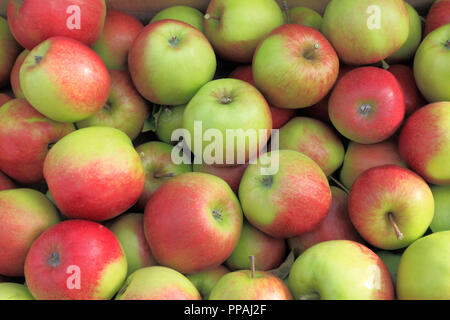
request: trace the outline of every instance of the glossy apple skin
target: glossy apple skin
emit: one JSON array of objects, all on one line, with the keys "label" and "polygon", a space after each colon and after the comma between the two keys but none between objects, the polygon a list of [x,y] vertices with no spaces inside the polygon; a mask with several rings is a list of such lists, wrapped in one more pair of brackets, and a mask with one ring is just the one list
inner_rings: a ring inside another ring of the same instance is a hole
[{"label": "glossy apple skin", "polygon": [[193,172],[201,172],[214,175],[226,181],[231,188],[235,194],[238,194],[239,186],[243,175],[245,171],[248,166],[248,163],[240,165],[232,166],[226,166],[224,167],[220,166],[208,165],[204,163],[202,164],[193,164]]},{"label": "glossy apple skin", "polygon": [[187,277],[194,285],[197,289],[201,295],[203,299],[208,300],[212,290],[216,284],[225,274],[229,273],[228,269],[222,265],[220,266],[200,272],[195,274],[187,275]]},{"label": "glossy apple skin", "polygon": [[92,48],[100,57],[104,62],[106,66],[109,70],[127,70],[128,60],[128,53],[133,42],[145,26],[138,19],[128,14],[115,10],[111,9],[107,11],[103,32]]},{"label": "glossy apple skin", "polygon": [[101,221],[112,219],[127,210],[137,201],[143,190],[145,181],[145,172],[140,158],[127,135],[117,129],[105,127],[91,127],[75,131],[59,141],[51,148],[44,162],[44,176],[55,202],[57,206],[66,217],[71,218]]},{"label": "glossy apple skin", "polygon": [[[103,62],[97,54],[85,45],[73,39],[61,37],[54,37],[45,41],[33,49],[25,59],[20,70],[20,84],[26,98],[34,108],[52,120],[63,122],[75,122],[86,118],[100,110],[105,104],[108,98],[110,87],[110,76]],[[40,61],[35,57],[43,57]]]},{"label": "glossy apple skin", "polygon": [[202,12],[195,8],[189,6],[179,5],[177,6],[172,6],[162,10],[155,15],[150,22],[151,23],[162,20],[169,19],[181,21],[186,23],[192,26],[200,31],[204,34],[204,16]]},{"label": "glossy apple skin", "polygon": [[244,63],[248,63],[252,61],[253,54],[259,42],[268,34],[273,30],[285,23],[285,18],[278,4],[271,0],[249,0],[245,1],[237,0],[211,0],[206,11],[204,26],[205,33],[217,53],[224,59]]},{"label": "glossy apple skin", "polygon": [[446,186],[432,186],[431,189],[435,202],[435,212],[432,223],[431,223],[430,227],[433,232],[438,232],[443,231],[450,230],[450,185]]},{"label": "glossy apple skin", "polygon": [[175,177],[163,184],[151,197],[145,209],[144,220],[144,229],[147,240],[154,256],[159,263],[186,274],[197,273],[220,265],[229,257],[238,242],[242,227],[243,217],[239,201],[225,181],[212,175],[201,173],[187,173]]},{"label": "glossy apple skin", "polygon": [[399,142],[399,150],[402,157],[410,168],[431,183],[441,185],[446,185],[450,183],[450,169],[448,165],[450,158],[450,102],[436,102],[428,105],[419,109],[408,118],[403,127],[400,133]]},{"label": "glossy apple skin", "polygon": [[178,106],[162,106],[162,110],[158,118],[156,129],[156,134],[161,141],[168,144],[173,144],[179,141],[172,141],[172,133],[176,130],[182,128],[182,124],[184,111],[187,105],[180,105]]},{"label": "glossy apple skin", "polygon": [[217,283],[210,295],[209,300],[292,300],[292,296],[287,286],[282,280],[268,272],[262,271],[256,271],[253,278],[250,270],[242,270],[240,271],[230,272],[222,277]]},{"label": "glossy apple skin", "polygon": [[394,290],[390,274],[383,262],[375,253],[365,246],[357,242],[346,240],[334,240],[324,242],[314,245],[297,258],[293,265],[288,280],[289,286],[295,299],[347,300],[394,300]]},{"label": "glossy apple skin", "polygon": [[398,270],[397,281],[397,295],[400,300],[450,300],[450,276],[448,272],[450,268],[450,262],[448,258],[450,251],[450,231],[441,231],[419,239],[406,249],[402,256]]},{"label": "glossy apple skin", "polygon": [[19,54],[21,49],[19,44],[16,41],[10,31],[7,20],[0,16],[0,88],[8,84],[9,76],[14,64],[15,59]]},{"label": "glossy apple skin", "polygon": [[24,265],[26,256],[32,244],[39,235],[47,229],[56,224],[60,221],[58,214],[54,206],[44,195],[37,191],[30,189],[13,189],[9,190],[0,191],[0,219],[2,222],[2,228],[0,228],[0,254],[2,258],[0,261],[0,274],[8,276],[24,276]]},{"label": "glossy apple skin", "polygon": [[2,93],[0,93],[0,107],[1,107],[7,102],[13,99],[13,97],[12,99],[9,95]]},{"label": "glossy apple skin", "polygon": [[26,49],[17,57],[17,58],[11,71],[10,77],[10,81],[11,87],[16,98],[25,99],[20,83],[20,69],[25,59],[29,53],[30,51]]},{"label": "glossy apple skin", "polygon": [[353,141],[364,144],[373,144],[387,139],[393,135],[400,126],[404,118],[405,112],[405,104],[402,89],[395,77],[387,71],[376,67],[362,67],[353,70],[347,73],[339,80],[334,88],[329,101],[329,115],[331,121],[337,130],[345,137]]},{"label": "glossy apple skin", "polygon": [[312,28],[294,24],[287,24],[276,29],[261,41],[256,50],[253,60],[253,74],[256,85],[272,105],[280,108],[297,109],[312,106],[325,97],[336,81],[339,69],[339,62],[338,57],[332,46],[320,32]]},{"label": "glossy apple skin", "polygon": [[[428,228],[433,218],[434,212],[434,201],[432,193],[428,185],[420,176],[405,168],[393,165],[384,165],[367,170],[358,177],[351,188],[348,203],[350,219],[360,235],[369,243],[378,248],[388,250],[404,248],[422,236]],[[391,213],[398,227],[403,234],[403,239],[398,239],[388,214]]]},{"label": "glossy apple skin", "polygon": [[[25,48],[30,50],[40,43],[54,36],[62,36],[72,38],[90,46],[95,43],[102,31],[105,19],[106,11],[105,0],[79,0],[75,1],[67,0],[10,0],[7,10],[8,20],[12,33],[19,43]],[[80,28],[68,28],[68,22],[75,22],[70,19],[74,12],[67,13],[68,9],[71,5],[75,5],[79,7],[80,13]]]},{"label": "glossy apple skin", "polygon": [[129,276],[121,289],[115,298],[117,300],[201,300],[200,294],[194,285],[182,274],[175,270],[161,266],[154,266],[138,270]]},{"label": "glossy apple skin", "polygon": [[362,242],[361,238],[352,224],[348,214],[348,204],[347,206],[348,196],[344,191],[335,187],[331,187],[332,199],[330,208],[324,219],[312,231],[289,239],[288,242],[289,246],[296,256],[298,256],[309,248],[318,243],[326,241],[337,240],[351,240],[357,242]]},{"label": "glossy apple skin", "polygon": [[244,174],[239,189],[239,195],[244,213],[249,222],[260,230],[276,238],[286,238],[296,236],[310,231],[315,228],[328,212],[331,202],[331,191],[326,176],[317,164],[308,157],[299,152],[290,150],[271,151],[268,155],[274,159],[278,157],[279,171],[272,175],[263,175],[261,158],[255,163],[249,165]]},{"label": "glossy apple skin", "polygon": [[199,30],[183,22],[174,20],[162,20],[146,26],[134,41],[128,56],[129,70],[137,90],[148,100],[154,103],[165,105],[177,105],[186,104],[204,84],[212,80],[216,69],[216,59],[214,51],[207,39]]},{"label": "glossy apple skin", "polygon": [[433,5],[429,11],[426,19],[425,30],[424,34],[425,36],[436,29],[443,25],[450,23],[450,0],[437,0]]},{"label": "glossy apple skin", "polygon": [[319,31],[321,30],[322,18],[320,14],[314,10],[307,7],[296,7],[289,9],[288,16],[289,14],[289,23],[293,23],[306,26],[311,27]]},{"label": "glossy apple skin", "polygon": [[15,183],[6,175],[2,172],[0,170],[0,191],[6,190],[13,189],[16,187]]},{"label": "glossy apple skin", "polygon": [[[343,63],[351,65],[365,65],[374,63],[380,61],[394,53],[401,48],[407,39],[409,34],[409,20],[408,11],[403,0],[382,0],[374,2],[370,0],[355,1],[353,0],[331,0],[327,6],[324,14],[322,24],[322,31],[333,45]],[[370,14],[368,11],[371,5],[377,5],[379,9],[380,28],[369,28],[369,23],[372,15],[377,14],[373,10]],[[396,22],[394,25],[392,21]]]},{"label": "glossy apple skin", "polygon": [[[67,220],[56,225],[45,231],[33,244],[27,256],[25,263],[25,277],[27,286],[34,297],[39,300],[94,300],[111,299],[121,286],[126,277],[127,269],[127,263],[125,255],[118,240],[110,230],[97,223],[84,220]],[[80,289],[72,289],[68,284],[76,284],[69,277],[76,277],[77,273],[68,268],[72,266],[78,266],[80,273]]]},{"label": "glossy apple skin", "polygon": [[4,283],[0,283],[0,300],[34,300],[34,298],[30,293],[26,287],[26,286],[21,284],[15,283],[10,283],[6,282]]},{"label": "glossy apple skin", "polygon": [[24,99],[15,99],[6,103],[0,110],[0,169],[9,176],[19,182],[26,184],[32,184],[40,182],[43,178],[43,167],[45,158],[49,150],[49,146],[75,130],[73,124],[69,123],[61,123],[48,119],[37,111]]}]

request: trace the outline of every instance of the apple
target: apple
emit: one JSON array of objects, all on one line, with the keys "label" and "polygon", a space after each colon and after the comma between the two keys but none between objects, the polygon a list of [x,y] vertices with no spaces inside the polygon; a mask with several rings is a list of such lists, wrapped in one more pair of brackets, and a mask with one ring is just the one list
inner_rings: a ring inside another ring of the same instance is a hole
[{"label": "apple", "polygon": [[0,107],[1,107],[9,101],[13,99],[8,95],[3,93],[0,93]]},{"label": "apple", "polygon": [[130,15],[117,10],[111,9],[107,11],[103,32],[102,33],[92,48],[100,57],[104,62],[107,68],[111,70],[127,70],[128,60],[128,53],[133,42],[144,27],[141,21]]},{"label": "apple", "polygon": [[109,225],[109,229],[113,232],[119,241],[127,259],[127,276],[139,269],[146,267],[155,265],[156,263],[152,255],[149,247],[145,238],[143,224],[143,214],[129,213],[120,216]]},{"label": "apple", "polygon": [[172,133],[176,130],[182,128],[182,122],[184,111],[187,105],[180,105],[178,106],[162,106],[162,110],[157,119],[156,124],[156,130],[155,132],[159,140],[168,144],[173,144],[179,141],[172,141]]},{"label": "apple", "polygon": [[421,108],[412,114],[406,121],[400,133],[399,142],[399,151],[408,166],[430,183],[441,185],[446,185],[450,183],[450,167],[447,165],[450,160],[450,102],[436,102]]},{"label": "apple", "polygon": [[59,0],[55,2],[54,0],[10,0],[7,9],[8,22],[14,36],[23,47],[30,50],[42,42],[54,36],[62,36],[72,38],[90,46],[94,44],[101,34],[104,24],[106,12],[105,0],[79,0],[75,1],[67,0]]},{"label": "apple", "polygon": [[242,227],[243,217],[239,201],[225,181],[212,175],[201,173],[186,173],[175,177],[162,184],[149,200],[145,209],[144,220],[144,231],[149,245],[154,256],[159,264],[173,268],[180,272],[189,274],[196,273],[215,267],[223,263],[231,254],[238,242]]},{"label": "apple", "polygon": [[193,284],[183,275],[177,271],[163,266],[155,266],[139,269],[128,277],[125,283],[115,298],[117,300],[201,300],[200,294]]},{"label": "apple", "polygon": [[16,187],[15,183],[6,175],[2,172],[0,170],[0,191],[6,190],[13,189]]},{"label": "apple", "polygon": [[99,111],[88,118],[76,123],[78,128],[84,128],[94,126],[102,126],[113,127],[122,131],[128,135],[132,141],[141,133],[145,121],[149,114],[149,107],[146,101],[140,95],[134,87],[133,83],[127,71],[111,70],[110,72],[111,84],[110,93],[105,105]]},{"label": "apple", "polygon": [[129,69],[134,83],[138,91],[148,100],[156,104],[169,105],[177,105],[186,104],[202,86],[213,78],[216,68],[216,57],[213,49],[203,33],[191,26],[183,22],[174,20],[163,20],[147,25],[135,40],[129,52],[128,59]]},{"label": "apple", "polygon": [[336,187],[331,187],[332,200],[330,208],[324,219],[311,231],[289,239],[288,242],[290,249],[293,250],[295,255],[298,256],[314,245],[321,242],[335,240],[351,240],[357,242],[362,242],[361,238],[351,223],[348,213],[348,204],[347,206],[348,196],[344,191]]},{"label": "apple", "polygon": [[10,81],[11,87],[16,98],[26,99],[25,98],[20,83],[20,69],[25,59],[29,53],[30,51],[26,49],[25,49],[16,59],[10,74]]},{"label": "apple", "polygon": [[30,189],[13,189],[0,191],[0,219],[2,223],[0,230],[0,262],[0,274],[13,277],[24,275],[24,266],[25,258],[33,242],[45,230],[58,223],[60,219],[56,210],[52,203],[40,192]]},{"label": "apple", "polygon": [[380,249],[391,250],[404,248],[422,236],[428,228],[433,218],[434,212],[434,201],[432,193],[428,185],[420,176],[405,168],[394,165],[385,165],[372,168],[365,171],[357,178],[351,188],[348,203],[350,219],[360,235],[370,244]]},{"label": "apple", "polygon": [[128,209],[137,201],[143,190],[145,181],[145,172],[139,155],[134,149],[131,141],[126,134],[117,129],[106,127],[90,127],[73,132],[57,142],[50,150],[44,162],[44,176],[56,204],[62,213],[68,218],[85,219],[99,221],[104,221],[114,218]]},{"label": "apple", "polygon": [[253,74],[256,85],[274,107],[297,109],[312,106],[325,97],[334,84],[338,76],[339,64],[338,56],[332,46],[320,32],[312,28],[294,24],[288,24],[274,30],[260,42],[253,58]]},{"label": "apple", "polygon": [[14,64],[14,62],[21,50],[19,45],[14,38],[8,26],[7,20],[0,16],[0,87],[3,87],[8,84],[9,76]]},{"label": "apple", "polygon": [[52,145],[68,134],[75,130],[73,124],[69,123],[61,123],[48,119],[37,111],[24,99],[15,99],[6,103],[0,110],[0,169],[6,174],[19,182],[26,184],[32,184],[37,183],[43,180],[43,167],[45,158]]},{"label": "apple", "polygon": [[21,284],[15,283],[10,283],[6,282],[4,283],[0,283],[0,300],[34,300],[34,298],[30,293],[26,286]]},{"label": "apple", "polygon": [[450,230],[450,185],[445,186],[432,186],[430,191],[432,191],[435,203],[435,211],[433,219],[431,223],[430,227],[433,232],[445,231]]},{"label": "apple", "polygon": [[94,300],[111,299],[119,289],[126,277],[127,269],[127,260],[119,242],[111,231],[98,223],[84,220],[67,220],[52,227],[41,234],[31,247],[25,261],[25,275],[26,283],[32,295],[39,300]]},{"label": "apple", "polygon": [[448,257],[450,250],[450,231],[441,231],[419,239],[406,249],[401,258],[397,278],[397,295],[400,300],[450,300],[450,275],[448,271],[450,268],[450,261]]},{"label": "apple", "polygon": [[173,146],[159,141],[152,141],[141,145],[136,148],[136,151],[140,156],[145,172],[145,184],[144,189],[138,200],[137,205],[139,209],[144,210],[147,203],[157,189],[165,182],[178,175],[192,171],[192,167],[188,164],[180,163],[182,164],[175,164],[172,159]]},{"label": "apple", "polygon": [[289,9],[288,14],[289,19],[289,23],[297,24],[306,26],[311,27],[319,31],[321,30],[322,18],[320,14],[314,10],[310,8],[306,7],[296,7]]},{"label": "apple", "polygon": [[330,207],[331,201],[331,191],[326,176],[317,164],[311,159],[302,153],[291,150],[270,151],[266,155],[271,159],[270,164],[278,163],[278,170],[270,174],[262,170],[268,166],[263,161],[265,157],[260,157],[257,162],[249,165],[244,174],[239,189],[239,196],[244,213],[249,222],[262,231],[276,238],[286,238],[296,236],[311,231],[324,219]]},{"label": "apple", "polygon": [[443,25],[450,23],[450,0],[436,0],[433,4],[429,11],[426,19],[425,30],[424,34],[425,36],[436,29]]},{"label": "apple", "polygon": [[35,109],[52,120],[63,122],[75,122],[87,118],[101,109],[105,104],[108,98],[110,87],[110,76],[103,62],[95,52],[78,41],[69,38],[59,37],[54,37],[43,42],[30,51],[24,61],[20,70],[20,84],[25,97]]},{"label": "apple", "polygon": [[318,243],[307,250],[295,260],[288,278],[289,287],[293,294],[294,298],[302,300],[394,300],[394,290],[391,278],[388,270],[383,262],[375,253],[365,246],[357,242],[346,240],[335,240]]},{"label": "apple", "polygon": [[436,29],[432,32],[428,34],[422,42],[417,50],[414,61],[414,73],[417,86],[423,95],[429,102],[450,101],[450,83],[448,80],[450,76],[450,24],[446,24]]},{"label": "apple", "polygon": [[206,35],[213,45],[216,52],[224,59],[237,62],[248,63],[252,61],[253,54],[259,42],[274,29],[284,24],[285,18],[278,4],[272,0],[213,0],[210,1],[205,15],[204,30]]},{"label": "apple", "polygon": [[188,6],[180,5],[175,5],[177,6],[172,6],[164,9],[160,11],[151,19],[150,23],[162,20],[169,19],[181,21],[186,23],[197,29],[203,33],[204,31],[204,20],[203,13],[196,9]]},{"label": "apple", "polygon": [[243,175],[245,171],[248,166],[248,163],[234,166],[222,166],[208,165],[204,163],[200,164],[195,164],[194,162],[193,169],[194,172],[201,172],[214,175],[226,181],[236,195],[238,192],[239,186]]},{"label": "apple", "polygon": [[210,293],[216,284],[223,276],[229,272],[227,268],[222,265],[220,266],[200,272],[195,274],[187,275],[187,278],[192,282],[199,292],[202,298],[206,300],[209,300]]},{"label": "apple", "polygon": [[345,74],[337,83],[332,92],[329,102],[329,113],[330,119],[334,126],[343,136],[353,141],[364,144],[371,144],[383,141],[392,136],[400,126],[404,118],[405,112],[405,101],[401,86],[393,75],[387,71],[376,67],[362,67],[353,70]]},{"label": "apple", "polygon": [[396,283],[398,267],[400,262],[401,256],[400,254],[393,253],[389,251],[378,251],[376,253],[384,263],[388,269],[392,279],[394,287],[395,287]]},{"label": "apple", "polygon": [[287,149],[297,151],[306,155],[316,162],[327,176],[330,175],[340,167],[344,159],[344,148],[340,139],[334,131],[327,125],[319,120],[306,117],[296,117],[283,126],[279,132],[279,145],[280,149]]}]

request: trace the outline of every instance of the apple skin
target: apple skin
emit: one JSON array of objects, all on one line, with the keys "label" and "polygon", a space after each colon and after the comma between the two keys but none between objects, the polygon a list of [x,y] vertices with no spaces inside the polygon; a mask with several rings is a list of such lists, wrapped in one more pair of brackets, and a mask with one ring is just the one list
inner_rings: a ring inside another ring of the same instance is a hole
[{"label": "apple skin", "polygon": [[225,181],[212,175],[201,173],[185,173],[171,179],[162,185],[152,196],[146,206],[144,216],[144,231],[153,255],[160,264],[173,268],[180,272],[188,274],[197,273],[217,266],[223,263],[231,254],[238,242],[242,227],[243,217],[239,201]]},{"label": "apple skin", "polygon": [[319,243],[311,247],[295,260],[288,279],[289,286],[295,299],[348,300],[394,300],[394,289],[388,269],[379,257],[367,247],[357,242],[346,240],[334,240]]},{"label": "apple skin", "polygon": [[281,150],[268,153],[269,159],[278,158],[279,169],[276,174],[270,175],[263,175],[262,168],[267,167],[262,164],[260,159],[255,163],[249,165],[244,174],[239,189],[239,195],[244,213],[249,222],[260,230],[276,238],[286,238],[296,236],[310,231],[315,228],[326,215],[330,207],[331,201],[331,191],[326,176],[317,164],[311,159],[300,152],[289,150]]},{"label": "apple skin", "polygon": [[200,272],[195,274],[187,275],[187,277],[194,285],[200,293],[202,298],[206,300],[209,300],[210,293],[216,284],[225,274],[229,273],[228,269],[222,265],[220,266]]},{"label": "apple skin", "polygon": [[20,84],[26,98],[34,108],[52,120],[63,122],[76,122],[86,118],[100,110],[105,104],[109,96],[110,84],[110,76],[103,62],[95,52],[78,41],[69,38],[55,37],[47,40],[34,48],[25,59],[20,70]]},{"label": "apple skin", "polygon": [[228,166],[224,167],[212,165],[208,165],[204,163],[200,164],[195,164],[194,162],[193,167],[193,172],[201,172],[214,175],[226,181],[231,188],[235,194],[238,194],[239,186],[243,175],[245,171],[248,166],[248,163],[234,166]]},{"label": "apple skin", "polygon": [[107,127],[89,127],[91,128],[80,129],[68,135],[56,143],[49,152],[44,163],[44,176],[55,202],[57,206],[66,217],[71,218],[103,221],[111,219],[126,211],[137,201],[143,190],[145,181],[145,172],[140,158],[127,135],[119,130]]},{"label": "apple skin", "polygon": [[[32,295],[38,300],[94,300],[111,299],[121,286],[126,277],[127,269],[127,260],[119,242],[111,231],[98,223],[84,220],[67,220],[47,229],[32,245],[25,261],[25,275],[26,283]],[[75,284],[75,281],[70,282],[71,276],[76,278],[77,274],[69,268],[76,265],[79,269],[80,289],[73,290],[68,284]]]},{"label": "apple skin", "polygon": [[[93,45],[102,33],[106,12],[105,0],[79,0],[75,1],[67,0],[60,0],[56,1],[50,0],[11,0],[8,5],[7,12],[8,20],[12,33],[19,43],[25,48],[31,50],[40,43],[54,36],[62,36],[72,38],[81,42],[89,46]],[[80,15],[80,28],[69,28],[68,24],[72,19],[73,12],[67,14],[68,8],[73,5],[79,6]]]},{"label": "apple skin", "polygon": [[177,105],[186,104],[204,84],[212,80],[216,69],[216,57],[213,49],[203,33],[186,23],[174,20],[162,20],[146,26],[134,41],[128,56],[129,70],[137,90],[148,100],[156,104],[169,105]]},{"label": "apple skin", "polygon": [[327,176],[330,175],[340,167],[344,159],[344,148],[341,141],[333,129],[319,120],[305,117],[296,117],[283,126],[279,132],[279,148],[293,150],[300,152],[306,155],[316,162]]},{"label": "apple skin", "polygon": [[31,189],[13,189],[9,190],[0,191],[0,219],[2,222],[2,227],[0,230],[0,254],[2,258],[0,262],[0,274],[8,276],[24,276],[24,264],[26,256],[33,242],[43,232],[60,221],[56,208],[53,205],[42,193]]},{"label": "apple skin", "polygon": [[17,58],[11,71],[10,76],[10,81],[11,87],[16,98],[25,99],[20,83],[20,69],[25,59],[29,53],[30,51],[26,49],[17,57]]},{"label": "apple skin", "polygon": [[431,32],[443,25],[450,23],[450,0],[439,0],[434,2],[428,13],[426,20],[425,29],[424,35],[426,36]]},{"label": "apple skin", "polygon": [[34,109],[25,99],[15,99],[6,103],[0,110],[0,170],[15,180],[25,184],[34,184],[43,180],[43,167],[45,158],[49,151],[51,145],[75,130],[73,124],[56,122],[47,118]]},{"label": "apple skin", "polygon": [[295,255],[298,256],[314,245],[321,242],[335,240],[351,240],[357,242],[362,242],[361,238],[352,224],[348,214],[348,204],[347,206],[348,196],[344,191],[336,187],[331,187],[332,199],[330,208],[324,219],[312,231],[289,239],[288,242],[290,249],[293,250]]},{"label": "apple skin", "polygon": [[441,185],[446,185],[450,183],[450,167],[447,165],[450,160],[450,102],[439,102],[430,104],[419,109],[410,116],[405,123],[400,133],[399,142],[399,151],[408,166],[430,183]]},{"label": "apple skin", "polygon": [[128,53],[133,42],[145,26],[136,18],[130,15],[117,10],[111,9],[107,11],[103,32],[92,48],[100,57],[104,62],[106,66],[109,70],[127,70],[128,60]]},{"label": "apple skin", "polygon": [[354,142],[350,142],[346,151],[342,168],[340,172],[340,181],[348,188],[350,188],[358,176],[364,171],[373,167],[390,164],[405,167],[406,166],[399,153],[396,143],[392,140],[388,140],[374,144],[361,144]]},{"label": "apple skin", "polygon": [[6,190],[13,189],[16,187],[15,183],[6,175],[2,172],[0,170],[0,191]]},{"label": "apple skin", "polygon": [[178,129],[182,128],[182,124],[184,111],[187,105],[180,105],[178,106],[162,106],[162,110],[157,121],[156,128],[156,134],[161,141],[168,144],[173,144],[178,141],[172,141],[171,137],[173,132]]},{"label": "apple skin", "polygon": [[226,60],[230,60],[235,62],[248,63],[252,61],[253,54],[259,42],[268,34],[273,30],[285,23],[285,17],[277,3],[272,0],[214,0],[210,1],[205,15],[204,28],[205,33],[217,53]]},{"label": "apple skin", "polygon": [[[370,244],[380,249],[393,250],[406,247],[419,238],[426,232],[433,218],[434,212],[434,201],[432,193],[428,185],[420,176],[405,168],[393,165],[385,165],[372,168],[365,171],[356,179],[350,191],[348,205],[350,218],[358,233]],[[398,238],[389,217],[391,213],[399,229],[403,234],[403,239]]]},{"label": "apple skin", "polygon": [[109,96],[104,107],[88,118],[77,123],[77,128],[84,128],[94,126],[102,126],[113,127],[122,131],[128,135],[132,141],[141,133],[145,121],[149,114],[149,107],[146,101],[140,95],[134,87],[133,83],[127,71],[111,70],[110,73],[111,84]]},{"label": "apple skin", "polygon": [[288,13],[289,19],[289,23],[297,24],[306,26],[311,27],[319,31],[321,30],[322,18],[320,14],[314,10],[307,7],[296,7],[289,9]]},{"label": "apple skin", "polygon": [[146,240],[143,227],[143,214],[131,213],[120,215],[120,216],[110,224],[108,228],[115,234],[121,245],[127,259],[127,276],[139,269],[146,267],[152,266],[156,264]]},{"label": "apple skin", "polygon": [[[341,61],[349,65],[365,65],[374,63],[386,58],[398,51],[406,41],[408,37],[410,28],[408,12],[404,0],[381,0],[377,1],[369,0],[356,1],[352,0],[333,0],[328,3],[322,21],[322,32],[333,45],[337,52]],[[369,23],[372,16],[376,18],[376,11],[368,12],[371,5],[376,5],[379,9],[380,28],[369,28]],[[391,23],[395,20],[395,24]]]},{"label": "apple skin", "polygon": [[397,295],[399,300],[450,300],[450,276],[448,271],[450,268],[450,262],[448,258],[450,251],[450,231],[441,231],[419,239],[406,249],[401,258],[397,276]]},{"label": "apple skin", "polygon": [[194,285],[182,274],[175,270],[161,266],[154,266],[140,269],[129,276],[121,289],[115,298],[117,300],[201,300],[200,294]]},{"label": "apple skin", "polygon": [[13,99],[13,97],[12,99],[9,95],[2,93],[0,93],[0,107],[1,107],[9,101]]},{"label": "apple skin", "polygon": [[440,27],[427,35],[418,48],[414,60],[414,73],[417,86],[428,102],[450,101],[450,81],[447,80],[450,78],[450,23]]},{"label": "apple skin", "polygon": [[15,283],[10,283],[6,282],[4,283],[0,283],[0,300],[34,300],[34,298],[30,293],[26,286],[21,284]]},{"label": "apple skin", "polygon": [[398,267],[400,262],[401,256],[400,254],[396,254],[388,251],[378,251],[376,253],[384,263],[388,269],[392,279],[394,287],[395,289],[397,276]]},{"label": "apple skin", "polygon": [[256,50],[253,60],[253,74],[256,85],[273,106],[282,108],[295,109],[312,106],[320,101],[331,90],[338,76],[339,66],[338,56],[332,46],[320,32],[312,28],[294,24],[287,24],[276,29],[263,39]]},{"label": "apple skin", "polygon": [[147,203],[157,189],[165,182],[178,175],[189,172],[192,172],[192,167],[188,164],[178,164],[173,163],[171,155],[173,150],[173,146],[159,141],[152,141],[141,145],[136,148],[136,151],[140,156],[145,172],[145,184],[144,189],[138,200],[137,205],[139,209],[144,210]]},{"label": "apple skin", "polygon": [[203,33],[204,33],[204,17],[203,13],[196,9],[192,7],[181,5],[172,6],[162,10],[155,15],[151,20],[150,23],[153,23],[162,20],[168,19],[181,21],[186,23],[197,29]]},{"label": "apple skin", "polygon": [[334,126],[344,136],[353,141],[364,144],[373,144],[387,139],[393,135],[400,126],[404,118],[405,112],[405,104],[404,97],[401,86],[393,75],[387,71],[376,67],[362,67],[353,70],[345,74],[337,83],[332,92],[329,102],[329,113],[330,119]]},{"label": "apple skin", "polygon": [[445,231],[450,230],[450,185],[448,186],[432,186],[431,189],[435,202],[435,211],[434,215],[433,220],[430,226],[431,230],[435,233],[441,231]]},{"label": "apple skin", "polygon": [[9,76],[14,64],[15,59],[19,54],[21,49],[19,44],[16,41],[10,31],[7,20],[0,16],[0,88],[8,84]]}]

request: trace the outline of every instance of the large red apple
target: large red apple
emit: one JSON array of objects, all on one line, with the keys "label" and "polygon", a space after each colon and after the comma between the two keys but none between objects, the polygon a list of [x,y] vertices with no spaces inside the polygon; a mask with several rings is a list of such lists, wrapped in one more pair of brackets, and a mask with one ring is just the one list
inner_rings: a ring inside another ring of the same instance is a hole
[{"label": "large red apple", "polygon": [[5,190],[7,190],[12,189],[16,187],[14,182],[6,175],[2,172],[0,170],[0,191]]},{"label": "large red apple", "polygon": [[20,46],[15,40],[8,26],[8,22],[2,17],[0,17],[0,87],[3,87],[8,84],[9,75],[13,67],[16,58],[20,52]]},{"label": "large red apple", "polygon": [[424,35],[425,37],[429,33],[443,25],[450,23],[450,0],[438,0],[434,2],[434,3],[428,13],[426,20]]}]

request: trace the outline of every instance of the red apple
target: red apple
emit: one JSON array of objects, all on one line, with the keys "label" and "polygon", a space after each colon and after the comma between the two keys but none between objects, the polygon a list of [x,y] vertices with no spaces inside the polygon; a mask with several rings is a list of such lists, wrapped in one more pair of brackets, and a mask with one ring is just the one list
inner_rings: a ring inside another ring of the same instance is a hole
[{"label": "red apple", "polygon": [[14,182],[6,175],[2,172],[0,170],[0,191],[5,190],[13,189],[16,187]]},{"label": "red apple", "polygon": [[435,1],[428,13],[426,20],[424,36],[443,25],[450,23],[450,0],[439,0]]},{"label": "red apple", "polygon": [[16,58],[20,52],[20,46],[15,40],[8,26],[8,22],[2,17],[0,17],[0,87],[3,87],[8,84],[8,80]]},{"label": "red apple", "polygon": [[17,57],[17,58],[11,71],[10,78],[10,84],[16,98],[26,99],[25,98],[20,83],[20,69],[25,59],[30,51],[26,49]]},{"label": "red apple", "polygon": [[7,102],[13,99],[8,95],[3,93],[0,93],[0,107],[1,107]]},{"label": "red apple", "polygon": [[193,164],[193,172],[201,172],[211,174],[216,176],[226,181],[233,191],[237,194],[242,177],[249,163],[235,166],[222,166],[208,165],[203,163],[201,164]]}]

